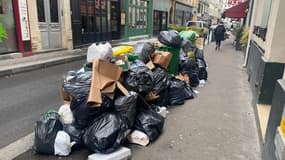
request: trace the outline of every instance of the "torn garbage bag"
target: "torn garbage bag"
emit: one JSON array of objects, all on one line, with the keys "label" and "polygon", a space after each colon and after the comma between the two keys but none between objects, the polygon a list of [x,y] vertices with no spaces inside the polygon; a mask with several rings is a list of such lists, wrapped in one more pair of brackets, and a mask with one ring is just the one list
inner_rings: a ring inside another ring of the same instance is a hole
[{"label": "torn garbage bag", "polygon": [[169,104],[172,105],[180,105],[184,104],[185,96],[184,88],[185,86],[184,82],[175,78],[176,77],[172,77],[170,81],[169,94]]},{"label": "torn garbage bag", "polygon": [[179,35],[177,31],[171,30],[169,31],[161,31],[158,36],[158,40],[163,44],[167,46],[173,47],[175,48],[179,48],[181,47],[182,39]]},{"label": "torn garbage bag", "polygon": [[153,79],[153,74],[147,66],[138,61],[135,61],[136,65],[132,64],[131,68],[126,75],[123,76],[123,80],[122,82],[127,89],[127,90],[132,91],[134,91],[142,95],[142,96],[146,96],[153,88],[154,84]]},{"label": "torn garbage bag", "polygon": [[124,96],[119,96],[121,97],[116,98],[115,103],[115,108],[114,106],[116,113],[117,113],[128,122],[129,127],[130,129],[133,125],[136,114],[136,105],[138,96],[136,92],[132,92],[131,90],[128,95]]},{"label": "torn garbage bag", "polygon": [[109,153],[113,152],[120,147],[123,142],[125,141],[126,137],[129,133],[127,123],[119,116],[115,114],[111,113],[106,113],[96,118],[86,131],[83,136],[83,140],[85,145],[90,151],[100,153]]},{"label": "torn garbage bag", "polygon": [[139,59],[145,63],[147,63],[149,60],[151,55],[154,53],[155,49],[153,44],[148,42],[141,42],[137,43],[134,49],[133,53],[139,56]]},{"label": "torn garbage bag", "polygon": [[87,127],[91,123],[93,119],[99,116],[107,111],[112,109],[114,105],[113,100],[104,95],[102,95],[102,102],[101,107],[93,107],[93,106],[88,104],[87,101],[87,97],[83,97],[79,99],[72,99],[71,104],[71,109],[75,118],[75,126],[81,129],[83,129]]},{"label": "torn garbage bag", "polygon": [[35,135],[34,144],[33,148],[35,152],[45,154],[53,154],[55,153],[54,149],[54,145],[55,141],[58,131],[62,130],[62,125],[60,121],[60,116],[57,112],[53,111],[49,111],[49,112],[43,114],[40,119],[36,122],[35,131]]},{"label": "torn garbage bag", "polygon": [[139,130],[147,134],[147,135],[150,139],[151,142],[155,141],[160,135],[162,132],[164,124],[164,118],[159,114],[152,110],[142,110],[137,116],[135,122],[135,129]]}]

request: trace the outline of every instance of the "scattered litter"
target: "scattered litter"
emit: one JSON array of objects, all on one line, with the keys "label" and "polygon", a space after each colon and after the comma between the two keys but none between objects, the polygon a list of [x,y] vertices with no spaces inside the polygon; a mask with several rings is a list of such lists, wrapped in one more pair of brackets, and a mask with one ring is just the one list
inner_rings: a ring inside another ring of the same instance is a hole
[{"label": "scattered litter", "polygon": [[150,140],[149,138],[145,133],[138,130],[134,130],[128,137],[128,141],[131,143],[140,145],[145,146],[147,146],[149,144]]}]

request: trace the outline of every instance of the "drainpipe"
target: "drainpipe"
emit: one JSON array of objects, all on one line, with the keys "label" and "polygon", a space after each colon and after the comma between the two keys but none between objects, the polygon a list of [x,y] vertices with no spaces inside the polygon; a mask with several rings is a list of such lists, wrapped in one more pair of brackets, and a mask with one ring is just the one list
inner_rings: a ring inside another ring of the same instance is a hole
[{"label": "drainpipe", "polygon": [[252,36],[253,33],[252,32],[254,26],[255,14],[256,6],[255,8],[256,4],[255,6],[256,3],[254,3],[254,0],[251,0],[251,3],[252,15],[250,27],[248,39],[246,53],[243,65],[243,67],[246,67],[247,65],[248,57],[249,53],[250,43]]}]

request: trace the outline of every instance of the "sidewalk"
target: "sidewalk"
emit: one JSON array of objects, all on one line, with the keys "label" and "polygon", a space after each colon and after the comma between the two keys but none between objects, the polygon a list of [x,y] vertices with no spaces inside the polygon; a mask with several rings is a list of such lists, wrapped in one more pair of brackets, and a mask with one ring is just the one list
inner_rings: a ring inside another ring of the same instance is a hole
[{"label": "sidewalk", "polygon": [[[209,66],[208,71],[209,75],[209,79],[205,87],[198,89],[200,93],[194,100],[187,101],[186,105],[169,108],[170,113],[167,118],[164,132],[157,141],[146,147],[142,147],[134,145],[129,146],[132,150],[132,159],[137,160],[205,160],[260,160],[261,154],[255,118],[253,108],[251,103],[252,97],[247,80],[246,71],[242,68],[243,58],[243,54],[234,50],[230,40],[226,40],[222,46],[221,51],[215,51],[213,43],[205,48],[205,54],[206,60]],[[36,155],[30,150],[16,158],[16,160],[34,160],[38,159],[43,160],[60,159],[64,160],[71,159],[86,159],[89,153],[85,150],[73,152],[69,157],[62,157],[60,158],[53,156]]]},{"label": "sidewalk", "polygon": [[[81,48],[83,49],[65,50],[61,50],[53,52],[44,53],[44,52],[34,54],[33,56],[26,57],[22,57],[20,53],[14,53],[6,55],[0,55],[0,77],[7,76],[18,73],[25,72],[38,69],[56,65],[66,63],[73,61],[80,60],[84,59],[86,57],[87,49],[88,48]],[[127,42],[121,42],[113,44],[114,45],[126,44],[127,45],[134,45],[138,42],[142,42],[151,41],[154,39],[144,39],[140,40]]]}]

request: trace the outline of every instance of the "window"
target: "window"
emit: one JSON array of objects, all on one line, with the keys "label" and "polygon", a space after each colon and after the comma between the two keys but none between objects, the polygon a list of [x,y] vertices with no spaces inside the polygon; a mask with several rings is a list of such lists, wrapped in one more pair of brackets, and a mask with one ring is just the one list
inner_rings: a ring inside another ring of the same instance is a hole
[{"label": "window", "polygon": [[261,27],[267,28],[269,18],[270,14],[270,13],[271,8],[272,0],[264,0],[264,3],[262,16]]},{"label": "window", "polygon": [[50,14],[51,22],[56,23],[60,22],[59,21],[58,8],[58,1],[56,0],[50,0]]},{"label": "window", "polygon": [[37,0],[37,6],[38,20],[40,22],[46,22],[45,11],[44,4],[44,0]]}]

